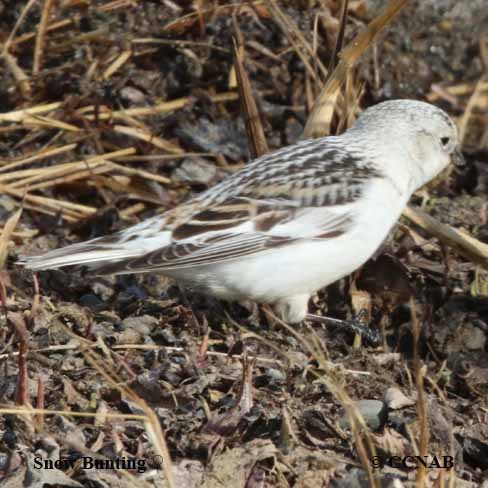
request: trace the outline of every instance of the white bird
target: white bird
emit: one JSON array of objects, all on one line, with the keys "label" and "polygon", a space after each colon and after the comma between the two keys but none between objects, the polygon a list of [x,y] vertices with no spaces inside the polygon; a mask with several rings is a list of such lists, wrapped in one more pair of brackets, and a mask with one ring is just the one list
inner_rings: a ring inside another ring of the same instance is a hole
[{"label": "white bird", "polygon": [[409,100],[395,100],[381,103],[365,110],[351,128],[341,135],[302,141],[256,159],[215,186],[175,208],[117,233],[23,259],[23,265],[34,271],[73,265],[86,265],[97,274],[120,274],[144,272],[161,273],[191,287],[225,300],[251,300],[274,305],[280,316],[289,323],[298,323],[306,317],[309,299],[314,292],[353,272],[374,254],[399,218],[412,193],[435,177],[447,166],[458,145],[458,132],[455,124],[444,111],[427,103]]}]

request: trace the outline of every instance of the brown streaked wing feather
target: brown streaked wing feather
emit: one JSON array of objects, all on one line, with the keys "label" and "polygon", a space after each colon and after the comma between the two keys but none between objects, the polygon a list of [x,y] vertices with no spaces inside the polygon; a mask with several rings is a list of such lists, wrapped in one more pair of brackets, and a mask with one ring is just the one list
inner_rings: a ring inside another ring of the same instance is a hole
[{"label": "brown streaked wing feather", "polygon": [[172,232],[174,240],[194,239],[204,235],[208,232],[229,230],[247,221],[254,221],[256,230],[260,232],[264,232],[268,231],[275,225],[293,217],[296,205],[286,201],[277,199],[270,201],[257,200],[248,198],[232,197],[219,204],[192,215],[190,219],[175,227]]},{"label": "brown streaked wing feather", "polygon": [[278,247],[297,241],[299,239],[277,236],[268,236],[256,234],[249,235],[229,235],[221,236],[217,239],[211,239],[198,245],[178,243],[174,243],[160,250],[154,251],[138,258],[124,260],[119,262],[97,267],[94,271],[98,274],[117,274],[141,272],[160,272],[218,263],[255,254],[259,252]]},{"label": "brown streaked wing feather", "polygon": [[[380,171],[370,162],[365,162],[353,151],[346,151],[330,140],[326,141],[310,141],[266,155],[252,162],[243,170],[228,178],[212,189],[197,196],[176,212],[173,230],[173,234],[176,240],[194,238],[209,231],[227,231],[249,219],[257,217],[257,227],[272,225],[273,216],[260,217],[261,214],[274,210],[279,211],[310,207],[314,208],[346,205],[355,202],[360,196],[365,182],[381,176]],[[283,214],[279,213],[277,217],[280,221]]]},{"label": "brown streaked wing feather", "polygon": [[[173,218],[166,222],[176,241],[160,250],[154,251],[138,258],[131,258],[97,268],[102,273],[112,273],[162,271],[203,265],[226,261],[253,254],[300,240],[298,236],[282,236],[272,235],[274,228],[289,221],[308,208],[338,207],[354,203],[360,196],[365,182],[380,175],[377,169],[370,164],[361,166],[355,156],[332,148],[324,148],[322,154],[318,154],[315,145],[308,152],[297,157],[295,162],[283,161],[284,151],[251,163],[246,170],[231,177],[210,191],[196,197],[185,205],[169,213]],[[317,235],[308,237],[315,239],[334,239],[344,234],[351,225],[352,219],[349,213],[339,216],[332,213],[329,220],[317,224]],[[254,221],[254,231],[240,234],[233,230],[247,221]],[[210,232],[221,232],[225,234],[211,236]]]},{"label": "brown streaked wing feather", "polygon": [[[116,274],[157,271],[162,272],[198,266],[214,264],[241,258],[303,240],[298,237],[270,235],[256,231],[255,233],[237,234],[232,233],[210,236],[205,239],[193,242],[174,242],[170,245],[137,258],[132,258],[106,265],[97,267],[96,272],[100,274]],[[336,238],[344,234],[352,223],[349,215],[333,220],[324,226],[324,232],[310,239],[331,239]],[[263,219],[257,224],[269,229],[290,219],[290,213],[285,211],[271,211],[262,214],[258,217]]]},{"label": "brown streaked wing feather", "polygon": [[256,216],[253,220],[255,230],[259,232],[269,232],[276,226],[284,223],[292,219],[295,213],[295,209],[287,209],[285,210],[265,211]]},{"label": "brown streaked wing feather", "polygon": [[192,214],[190,218],[174,228],[172,232],[174,240],[181,240],[195,238],[208,232],[215,231],[222,231],[230,229],[249,219],[249,206],[247,202],[241,199],[235,198],[230,198],[217,205],[211,206],[199,212]]}]

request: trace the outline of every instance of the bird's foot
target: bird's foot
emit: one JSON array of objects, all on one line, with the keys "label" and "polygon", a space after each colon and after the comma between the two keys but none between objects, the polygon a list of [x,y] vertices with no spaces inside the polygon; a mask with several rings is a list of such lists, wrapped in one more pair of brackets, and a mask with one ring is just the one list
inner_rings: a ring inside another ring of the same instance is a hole
[{"label": "bird's foot", "polygon": [[316,315],[308,313],[305,319],[312,321],[322,323],[331,324],[346,328],[355,333],[359,333],[369,343],[374,346],[380,345],[382,341],[382,337],[381,332],[371,329],[362,323],[360,315],[350,320],[343,320],[330,317]]}]

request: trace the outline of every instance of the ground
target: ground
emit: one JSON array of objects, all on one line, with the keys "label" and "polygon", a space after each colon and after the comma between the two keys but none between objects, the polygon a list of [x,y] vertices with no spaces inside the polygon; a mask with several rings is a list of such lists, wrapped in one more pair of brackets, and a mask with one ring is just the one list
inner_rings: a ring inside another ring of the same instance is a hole
[{"label": "ground", "polygon": [[[233,37],[244,43],[244,63],[270,150],[299,140],[312,106],[323,85],[339,30],[340,2],[329,0],[249,2],[240,4],[211,1],[46,1],[33,3],[0,1],[0,37],[3,67],[0,73],[0,286],[1,312],[0,321],[0,482],[1,486],[212,486],[482,486],[488,474],[488,274],[484,268],[403,218],[376,257],[355,274],[316,294],[310,305],[311,312],[347,320],[359,315],[367,326],[384,334],[380,344],[373,344],[336,325],[305,324],[291,329],[252,304],[224,304],[182,289],[160,275],[93,277],[82,270],[47,271],[34,275],[15,264],[18,257],[112,232],[172,207],[217,182],[249,161],[251,153],[233,66]],[[405,97],[428,101],[445,109],[459,124],[466,165],[411,201],[435,218],[488,244],[487,202],[488,162],[488,14],[485,1],[410,1],[360,59],[338,101],[330,132],[338,131],[363,108],[386,99]],[[345,42],[352,40],[387,2],[350,0]]]}]

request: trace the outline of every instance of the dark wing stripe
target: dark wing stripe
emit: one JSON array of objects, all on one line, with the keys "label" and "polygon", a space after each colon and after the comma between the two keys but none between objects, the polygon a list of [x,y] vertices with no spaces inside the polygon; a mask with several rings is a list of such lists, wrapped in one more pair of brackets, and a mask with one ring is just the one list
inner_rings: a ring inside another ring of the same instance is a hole
[{"label": "dark wing stripe", "polygon": [[[160,271],[184,268],[221,262],[253,254],[260,251],[277,247],[294,241],[295,239],[285,238],[280,238],[266,239],[262,238],[252,242],[237,242],[231,245],[219,246],[212,247],[211,250],[201,254],[197,253],[184,258],[177,259],[177,261],[167,260],[166,249],[160,251],[156,251],[140,258],[127,262],[123,269],[134,271]],[[107,272],[105,268],[101,268],[102,273]]]},{"label": "dark wing stripe", "polygon": [[[173,229],[173,239],[176,241],[194,238],[212,231],[222,231],[233,228],[249,220],[255,220],[256,231],[264,232],[268,231],[274,226],[291,218],[296,204],[287,200],[285,195],[279,195],[278,197],[274,197],[272,201],[255,200],[251,198],[230,198],[213,208],[208,209],[193,216],[190,220],[179,226]],[[288,209],[291,205],[292,209]]]},{"label": "dark wing stripe", "polygon": [[249,217],[249,208],[246,202],[241,199],[231,198],[214,208],[208,208],[192,216],[190,220],[179,226],[173,229],[173,240],[182,240],[196,237],[202,234],[213,231],[220,231],[232,228],[246,221]]},{"label": "dark wing stripe", "polygon": [[243,203],[237,204],[236,205],[228,204],[225,203],[221,205],[220,204],[217,210],[211,208],[198,213],[192,217],[192,221],[199,221],[208,222],[219,221],[223,219],[228,220],[242,220],[248,217],[248,211],[245,207]]},{"label": "dark wing stripe", "polygon": [[268,237],[255,234],[253,238],[246,241],[241,240],[242,236],[233,236],[231,243],[223,241],[221,245],[214,245],[207,249],[203,248],[194,253],[184,257],[173,258],[176,249],[183,246],[174,244],[161,250],[155,251],[139,258],[126,260],[120,262],[97,267],[95,271],[99,274],[106,274],[121,273],[167,271],[211,264],[219,263],[255,254],[258,252],[275,248],[298,241],[299,239],[284,237]]},{"label": "dark wing stripe", "polygon": [[345,234],[346,233],[346,229],[340,229],[342,230],[337,230],[326,232],[315,237],[318,239],[330,239],[340,237],[340,236]]},{"label": "dark wing stripe", "polygon": [[200,223],[195,225],[190,222],[186,223],[174,229],[172,234],[174,240],[182,240],[186,239],[193,238],[199,235],[214,231],[220,231],[228,229],[235,227],[235,222],[232,221],[230,222],[219,224],[211,224],[203,225]]},{"label": "dark wing stripe", "polygon": [[295,210],[278,210],[276,211],[266,212],[260,215],[254,219],[254,227],[256,231],[263,232],[267,232],[271,231],[273,227],[277,225],[282,224],[288,221],[292,218],[295,213]]}]

